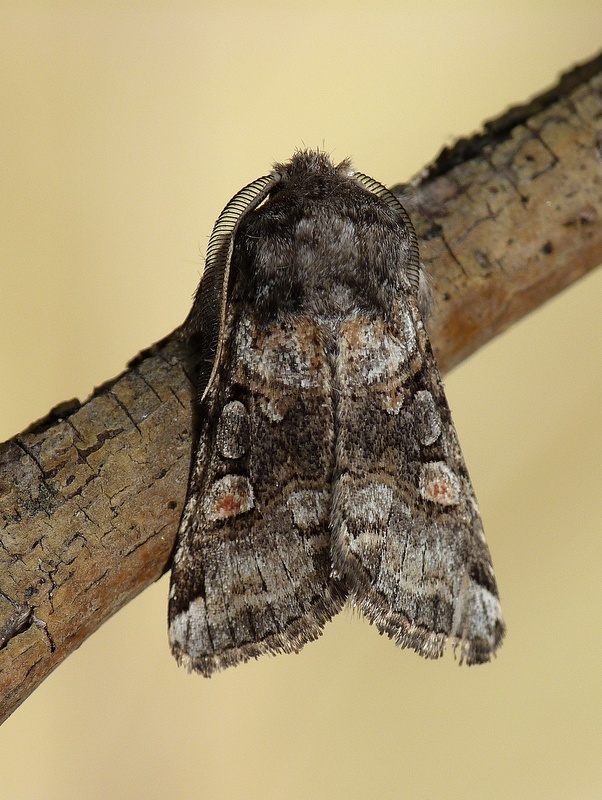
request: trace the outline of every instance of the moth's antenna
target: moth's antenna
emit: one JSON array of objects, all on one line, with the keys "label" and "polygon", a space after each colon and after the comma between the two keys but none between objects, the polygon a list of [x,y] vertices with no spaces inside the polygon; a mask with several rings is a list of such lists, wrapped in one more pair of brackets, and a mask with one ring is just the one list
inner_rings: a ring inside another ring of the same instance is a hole
[{"label": "moth's antenna", "polygon": [[199,402],[203,401],[214,379],[221,350],[227,301],[227,291],[235,233],[243,217],[260,204],[279,181],[281,177],[277,172],[257,179],[240,190],[227,204],[216,221],[208,244],[205,268],[195,301],[195,318],[202,319],[202,350],[198,374]]},{"label": "moth's antenna", "polygon": [[418,241],[413,224],[407,212],[403,206],[393,193],[382,184],[369,176],[359,172],[354,172],[353,175],[366,189],[380,198],[396,211],[401,217],[408,231],[410,252],[410,261],[407,267],[407,274],[411,285],[417,294],[419,289],[420,263]]}]

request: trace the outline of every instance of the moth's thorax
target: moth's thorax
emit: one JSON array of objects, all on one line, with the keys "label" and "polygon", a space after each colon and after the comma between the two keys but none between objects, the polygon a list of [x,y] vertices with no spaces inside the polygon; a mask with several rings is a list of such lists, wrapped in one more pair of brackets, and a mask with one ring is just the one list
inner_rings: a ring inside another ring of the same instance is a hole
[{"label": "moth's thorax", "polygon": [[253,304],[270,320],[295,313],[337,318],[346,317],[358,310],[387,314],[393,298],[407,283],[405,270],[409,257],[408,235],[404,225],[384,203],[349,180],[344,182],[345,210],[341,206],[340,186],[335,194],[319,183],[308,188],[303,204],[285,188],[246,220],[237,235],[232,273],[245,300]]}]

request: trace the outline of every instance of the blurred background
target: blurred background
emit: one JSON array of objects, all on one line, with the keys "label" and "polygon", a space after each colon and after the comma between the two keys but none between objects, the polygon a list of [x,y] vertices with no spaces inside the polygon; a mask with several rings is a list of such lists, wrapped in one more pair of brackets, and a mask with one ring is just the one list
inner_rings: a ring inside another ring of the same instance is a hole
[{"label": "blurred background", "polygon": [[[9,438],[64,399],[87,396],[94,386],[117,374],[138,351],[171,331],[188,313],[213,223],[230,196],[301,146],[319,146],[387,184],[407,180],[456,137],[470,134],[485,120],[553,84],[561,71],[596,54],[602,43],[601,0],[507,0],[496,2],[202,2],[0,2],[1,113],[0,142],[0,439]],[[455,369],[446,379],[448,396],[481,507],[508,625],[507,640],[493,664],[461,670],[450,655],[435,663],[398,649],[348,609],[326,628],[324,636],[297,656],[267,657],[207,679],[180,671],[167,650],[166,577],[116,615],[52,674],[0,729],[0,800],[96,798],[466,798],[599,798],[602,790],[600,544],[602,353],[602,274],[598,270]]]}]

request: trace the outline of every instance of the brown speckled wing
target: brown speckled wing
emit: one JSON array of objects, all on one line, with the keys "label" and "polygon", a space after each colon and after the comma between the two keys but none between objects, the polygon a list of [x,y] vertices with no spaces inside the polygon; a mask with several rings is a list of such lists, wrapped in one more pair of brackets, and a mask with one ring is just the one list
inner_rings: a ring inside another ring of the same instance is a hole
[{"label": "brown speckled wing", "polygon": [[504,627],[494,575],[476,502],[437,369],[413,295],[409,290],[397,297],[388,320],[359,316],[345,321],[339,326],[339,351],[335,376],[336,396],[337,459],[333,510],[333,561],[336,573],[345,581],[353,601],[376,627],[404,647],[411,647],[427,658],[440,657],[448,637],[460,649],[460,659],[470,664],[488,661],[503,639]]},{"label": "brown speckled wing", "polygon": [[333,424],[332,381],[318,327],[308,319],[297,318],[287,326],[261,327],[250,309],[232,307],[228,313],[219,370],[207,397],[173,569],[169,614],[171,648],[178,661],[205,675],[267,652],[294,652],[319,635],[324,624],[342,607],[345,597],[341,584],[331,577],[329,522],[335,441]]}]

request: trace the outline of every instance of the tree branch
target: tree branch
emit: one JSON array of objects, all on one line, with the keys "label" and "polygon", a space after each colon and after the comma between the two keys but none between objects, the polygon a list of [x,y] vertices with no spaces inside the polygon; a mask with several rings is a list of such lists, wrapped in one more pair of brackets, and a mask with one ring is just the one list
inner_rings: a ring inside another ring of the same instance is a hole
[{"label": "tree branch", "polygon": [[[98,389],[86,403],[68,403],[0,447],[0,721],[4,720],[52,670],[110,616],[164,572],[167,567],[185,495],[190,447],[190,386],[183,369],[183,349],[176,332],[131,362],[127,371]],[[434,305],[428,329],[442,370],[446,371],[519,319],[602,262],[602,60],[602,55],[564,76],[554,89],[486,124],[484,131],[447,149],[410,184],[395,188],[414,220],[421,243],[421,255],[434,286]]]}]

